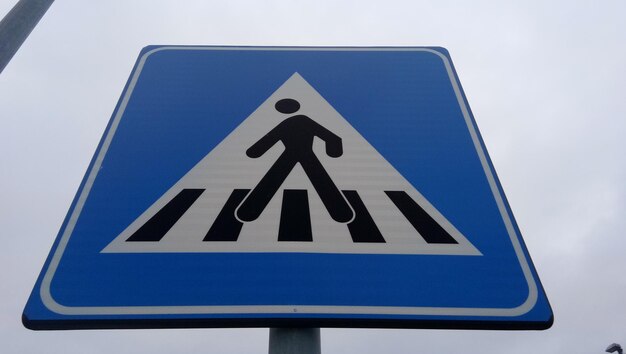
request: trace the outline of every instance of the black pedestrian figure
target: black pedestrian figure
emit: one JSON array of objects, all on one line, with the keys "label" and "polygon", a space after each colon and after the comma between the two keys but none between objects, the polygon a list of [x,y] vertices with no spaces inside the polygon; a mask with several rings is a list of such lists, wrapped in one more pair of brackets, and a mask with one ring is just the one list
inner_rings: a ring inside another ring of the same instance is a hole
[{"label": "black pedestrian figure", "polygon": [[[305,115],[296,115],[286,119],[274,128],[249,148],[246,153],[249,158],[257,158],[261,156],[280,140],[286,149],[235,212],[237,217],[240,221],[249,222],[257,219],[297,163],[301,165],[329,213],[334,220],[341,223],[350,222],[354,217],[353,212],[347,201],[334,183],[313,151],[313,143],[315,135],[326,143],[326,152],[330,157],[337,158],[343,154],[342,139]],[[275,104],[276,110],[284,114],[296,113],[301,106],[295,99],[282,99]]]}]

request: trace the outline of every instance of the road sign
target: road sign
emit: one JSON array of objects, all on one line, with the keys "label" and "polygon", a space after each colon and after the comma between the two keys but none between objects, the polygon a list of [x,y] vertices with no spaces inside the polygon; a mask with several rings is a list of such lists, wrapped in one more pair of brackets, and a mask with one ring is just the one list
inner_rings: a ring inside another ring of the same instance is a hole
[{"label": "road sign", "polygon": [[446,50],[441,48],[346,48],[182,47],[145,47],[140,56],[23,313],[25,326],[33,329],[190,327],[291,326],[529,329],[544,329],[552,324],[552,312],[486,152]]}]

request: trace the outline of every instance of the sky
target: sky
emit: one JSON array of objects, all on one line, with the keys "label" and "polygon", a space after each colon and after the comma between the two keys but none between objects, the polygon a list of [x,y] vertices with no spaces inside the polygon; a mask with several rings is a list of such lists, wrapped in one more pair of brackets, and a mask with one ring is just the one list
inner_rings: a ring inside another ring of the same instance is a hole
[{"label": "sky", "polygon": [[[155,1],[125,0],[97,1],[57,0],[0,76],[0,264],[0,351],[4,353],[262,353],[267,352],[268,329],[111,330],[34,332],[24,328],[19,317],[141,48],[152,44],[306,46],[442,46],[449,50],[479,128],[554,311],[555,325],[546,331],[502,331],[359,329],[322,329],[323,353],[537,353],[566,354],[601,353],[611,342],[626,344],[625,259],[626,203],[626,101],[623,87],[626,80],[626,3],[620,0],[487,2],[421,1]],[[16,1],[0,0],[0,16],[6,14]]]}]

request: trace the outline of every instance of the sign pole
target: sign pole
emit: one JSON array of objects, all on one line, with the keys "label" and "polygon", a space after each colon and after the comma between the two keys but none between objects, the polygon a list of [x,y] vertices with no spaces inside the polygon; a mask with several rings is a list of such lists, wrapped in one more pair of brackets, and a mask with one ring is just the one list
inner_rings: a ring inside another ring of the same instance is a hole
[{"label": "sign pole", "polygon": [[320,328],[270,328],[269,341],[269,354],[321,354],[321,349]]},{"label": "sign pole", "polygon": [[0,74],[46,12],[53,2],[53,0],[20,0],[0,22]]}]

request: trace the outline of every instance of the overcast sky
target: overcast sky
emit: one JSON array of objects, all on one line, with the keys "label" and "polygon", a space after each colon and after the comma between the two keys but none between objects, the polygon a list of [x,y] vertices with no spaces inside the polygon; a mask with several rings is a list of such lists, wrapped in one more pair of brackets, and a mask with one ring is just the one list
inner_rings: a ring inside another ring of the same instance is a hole
[{"label": "overcast sky", "polygon": [[[268,329],[217,329],[33,332],[22,327],[19,316],[142,46],[154,44],[244,45],[326,45],[443,46],[449,50],[489,152],[555,313],[555,325],[547,331],[527,332],[353,329],[322,329],[323,353],[602,353],[611,342],[626,344],[626,236],[626,66],[626,2],[622,0],[590,1],[520,1],[516,3],[473,1],[166,1],[113,0],[105,1],[57,0],[0,76],[0,278],[0,353],[263,353],[267,351]],[[0,16],[6,14],[17,1],[0,0]]]}]

